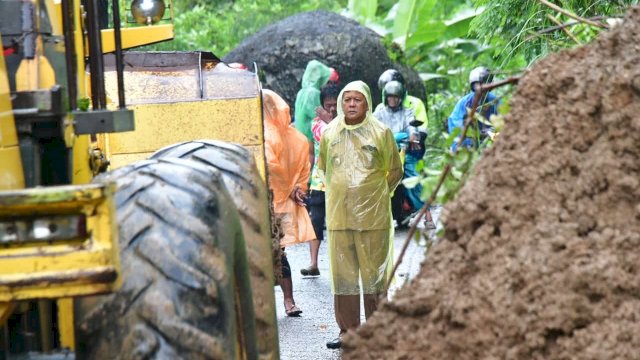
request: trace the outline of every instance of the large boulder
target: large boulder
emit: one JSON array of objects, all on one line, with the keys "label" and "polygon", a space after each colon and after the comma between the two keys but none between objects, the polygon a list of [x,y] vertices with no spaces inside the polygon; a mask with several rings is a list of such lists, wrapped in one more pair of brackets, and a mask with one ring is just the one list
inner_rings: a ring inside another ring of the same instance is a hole
[{"label": "large boulder", "polygon": [[373,102],[380,103],[381,93],[376,84],[379,76],[385,69],[396,68],[404,74],[410,94],[425,100],[424,86],[417,73],[404,65],[392,62],[382,41],[381,36],[352,20],[331,12],[323,11],[315,11],[294,15],[264,28],[245,40],[222,59],[227,63],[238,62],[249,65],[255,62],[261,73],[264,87],[276,91],[293,107],[306,65],[311,60],[316,59],[337,70],[340,75],[340,81],[343,85],[354,80],[362,80],[372,88]]}]

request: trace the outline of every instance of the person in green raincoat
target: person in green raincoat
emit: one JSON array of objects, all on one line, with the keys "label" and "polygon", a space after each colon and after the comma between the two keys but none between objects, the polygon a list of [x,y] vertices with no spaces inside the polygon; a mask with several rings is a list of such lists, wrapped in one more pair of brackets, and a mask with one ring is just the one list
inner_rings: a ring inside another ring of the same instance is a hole
[{"label": "person in green raincoat", "polygon": [[[302,133],[308,140],[310,144],[310,148],[313,149],[313,135],[311,129],[312,122],[316,116],[316,108],[321,107],[320,98],[320,88],[325,85],[331,76],[331,72],[330,68],[321,62],[316,60],[311,60],[307,65],[303,75],[301,87],[296,96],[294,114],[294,120],[296,129]],[[313,157],[314,157],[312,149],[309,154],[310,158],[310,164],[314,163]]]},{"label": "person in green raincoat", "polygon": [[369,318],[376,309],[381,298],[386,292],[386,286],[392,265],[393,234],[390,197],[403,175],[403,168],[392,130],[372,116],[372,105],[369,87],[363,81],[355,81],[348,84],[341,92],[338,98],[338,115],[327,127],[321,139],[318,168],[323,176],[326,189],[326,219],[335,313],[336,320],[340,329],[340,336],[326,344],[330,348],[341,348],[341,337],[347,330],[357,328],[360,324],[360,292],[364,294],[365,317]]}]

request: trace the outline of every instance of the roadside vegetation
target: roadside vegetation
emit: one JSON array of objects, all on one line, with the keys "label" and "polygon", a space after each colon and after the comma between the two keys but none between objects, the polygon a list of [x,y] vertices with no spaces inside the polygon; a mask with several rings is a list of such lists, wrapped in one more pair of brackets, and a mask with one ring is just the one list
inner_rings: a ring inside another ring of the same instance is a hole
[{"label": "roadside vegetation", "polygon": [[[418,71],[426,86],[429,121],[428,146],[424,161],[418,167],[422,174],[420,178],[405,180],[407,186],[423,183],[423,198],[427,199],[439,182],[446,164],[452,164],[449,174],[444,178],[435,202],[444,203],[455,195],[484,148],[491,145],[490,141],[480,144],[477,149],[453,154],[448,150],[455,138],[446,131],[447,119],[458,99],[469,91],[468,74],[472,68],[482,65],[491,69],[497,80],[520,74],[533,63],[558,50],[583,45],[595,38],[600,31],[612,26],[630,5],[638,4],[637,0],[596,1],[578,0],[491,0],[357,0],[324,1],[316,0],[236,1],[174,0],[176,41],[155,45],[156,50],[207,49],[222,57],[248,36],[265,26],[296,13],[321,9],[337,12],[358,21],[381,35],[392,59],[401,61]],[[502,99],[500,111],[504,114],[509,110],[510,86],[495,90]],[[502,117],[493,119],[498,131],[502,126]],[[473,126],[467,135],[474,136]]]}]

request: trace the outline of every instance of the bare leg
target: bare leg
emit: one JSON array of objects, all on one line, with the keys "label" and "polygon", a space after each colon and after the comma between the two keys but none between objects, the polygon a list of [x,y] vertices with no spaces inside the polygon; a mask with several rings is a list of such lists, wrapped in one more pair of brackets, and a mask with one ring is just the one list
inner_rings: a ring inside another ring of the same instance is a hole
[{"label": "bare leg", "polygon": [[299,316],[303,312],[296,305],[293,298],[292,279],[290,278],[283,278],[280,282],[284,297],[284,303],[286,316],[295,317]]},{"label": "bare leg", "polygon": [[290,278],[282,278],[280,281],[280,285],[283,292],[284,302],[285,309],[290,309],[294,304],[295,306],[295,302],[293,298],[293,294],[292,279]]},{"label": "bare leg", "polygon": [[320,241],[318,240],[313,240],[309,242],[311,260],[310,268],[318,269],[318,256],[320,245]]},{"label": "bare leg", "polygon": [[302,311],[296,307],[295,302],[293,298],[293,289],[291,273],[290,269],[290,265],[286,257],[283,252],[282,260],[283,272],[283,276],[280,281],[280,285],[282,289],[283,293],[284,302],[285,310],[287,316],[298,316]]}]

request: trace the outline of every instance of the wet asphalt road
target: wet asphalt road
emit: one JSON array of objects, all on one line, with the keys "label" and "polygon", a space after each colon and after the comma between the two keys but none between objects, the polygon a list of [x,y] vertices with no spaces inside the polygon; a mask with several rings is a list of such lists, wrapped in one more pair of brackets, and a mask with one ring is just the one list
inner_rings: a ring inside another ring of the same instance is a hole
[{"label": "wet asphalt road", "polygon": [[[280,358],[284,360],[320,360],[341,359],[341,350],[331,350],[326,348],[326,342],[337,337],[339,330],[335,322],[329,272],[329,265],[326,242],[322,242],[319,257],[319,267],[321,275],[317,277],[303,277],[300,273],[300,269],[309,266],[309,249],[308,244],[300,244],[287,248],[286,252],[292,269],[294,298],[298,307],[303,311],[300,317],[287,317],[284,310],[282,291],[279,287],[275,288],[278,327],[280,343]],[[421,263],[424,258],[425,246],[424,241],[418,242],[412,240],[403,261],[397,271],[395,284],[391,288],[389,292],[390,296],[400,287],[417,274]],[[394,252],[397,259],[407,235],[406,231],[396,231],[394,239]],[[431,210],[435,220],[437,220],[439,209]],[[361,309],[362,320],[364,324],[364,310]]]}]

